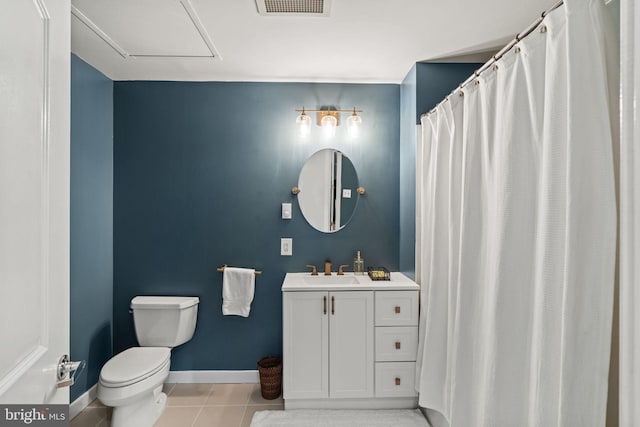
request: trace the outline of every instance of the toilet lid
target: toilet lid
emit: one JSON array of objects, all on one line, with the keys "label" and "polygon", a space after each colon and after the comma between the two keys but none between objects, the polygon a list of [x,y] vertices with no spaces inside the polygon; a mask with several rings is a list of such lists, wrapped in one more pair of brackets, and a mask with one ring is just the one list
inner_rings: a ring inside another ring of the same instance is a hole
[{"label": "toilet lid", "polygon": [[100,374],[100,381],[104,386],[111,387],[121,387],[136,383],[154,374],[163,368],[170,361],[170,349],[165,347],[133,347],[122,352],[110,359],[103,367]]}]

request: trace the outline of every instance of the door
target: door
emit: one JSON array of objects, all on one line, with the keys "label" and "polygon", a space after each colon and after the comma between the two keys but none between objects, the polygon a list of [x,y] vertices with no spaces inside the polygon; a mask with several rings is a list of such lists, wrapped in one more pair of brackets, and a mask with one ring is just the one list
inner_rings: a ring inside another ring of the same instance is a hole
[{"label": "door", "polygon": [[328,292],[283,292],[283,390],[285,399],[295,398],[300,399],[323,398],[329,397],[328,375],[329,363],[328,338]]},{"label": "door", "polygon": [[360,398],[373,397],[374,393],[374,300],[372,291],[330,292],[330,313],[329,332],[330,340],[329,344],[330,352],[330,398]]},{"label": "door", "polygon": [[68,404],[68,388],[56,388],[58,359],[69,350],[69,165],[70,5],[68,0],[5,0],[0,18],[0,143],[0,343],[0,403],[33,404]]}]

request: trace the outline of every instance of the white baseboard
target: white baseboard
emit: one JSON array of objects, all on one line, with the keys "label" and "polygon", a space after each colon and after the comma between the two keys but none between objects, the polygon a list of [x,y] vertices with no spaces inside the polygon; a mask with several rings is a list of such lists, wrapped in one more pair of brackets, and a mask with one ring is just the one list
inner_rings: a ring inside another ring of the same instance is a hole
[{"label": "white baseboard", "polygon": [[259,383],[259,375],[257,370],[233,370],[229,371],[215,370],[198,370],[194,371],[170,371],[167,383]]},{"label": "white baseboard", "polygon": [[69,414],[71,420],[76,416],[90,404],[96,398],[97,390],[97,384],[93,386],[69,405]]}]

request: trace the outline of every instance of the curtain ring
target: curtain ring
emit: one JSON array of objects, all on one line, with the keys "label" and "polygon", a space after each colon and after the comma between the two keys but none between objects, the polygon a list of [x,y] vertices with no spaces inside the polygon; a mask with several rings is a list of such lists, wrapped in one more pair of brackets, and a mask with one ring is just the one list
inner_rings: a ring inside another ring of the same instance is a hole
[{"label": "curtain ring", "polygon": [[515,53],[520,53],[521,49],[519,46],[516,46],[515,49]]},{"label": "curtain ring", "polygon": [[546,33],[547,32],[547,28],[546,25],[542,25],[540,29],[541,34],[542,33]]}]

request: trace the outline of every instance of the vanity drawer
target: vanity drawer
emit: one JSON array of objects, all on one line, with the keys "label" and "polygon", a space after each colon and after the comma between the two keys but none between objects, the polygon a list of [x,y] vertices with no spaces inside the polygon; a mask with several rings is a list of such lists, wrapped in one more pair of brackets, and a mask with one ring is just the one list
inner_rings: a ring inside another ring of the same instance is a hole
[{"label": "vanity drawer", "polygon": [[376,352],[376,361],[416,361],[418,338],[418,327],[376,327],[376,342],[375,346]]},{"label": "vanity drawer", "polygon": [[376,326],[418,326],[418,291],[375,291],[375,318]]},{"label": "vanity drawer", "polygon": [[411,397],[418,396],[414,386],[415,382],[415,362],[382,362],[376,363],[375,382],[376,397]]}]

